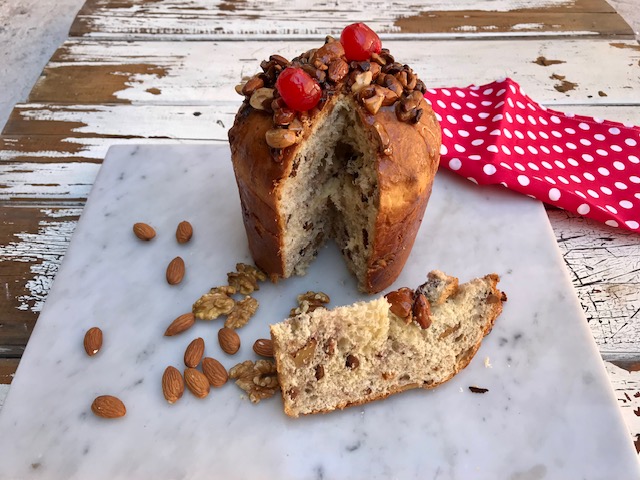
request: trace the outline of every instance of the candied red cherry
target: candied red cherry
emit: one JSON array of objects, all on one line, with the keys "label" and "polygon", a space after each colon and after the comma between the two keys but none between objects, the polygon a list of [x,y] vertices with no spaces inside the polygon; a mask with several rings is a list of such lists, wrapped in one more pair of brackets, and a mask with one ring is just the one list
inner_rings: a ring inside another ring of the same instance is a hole
[{"label": "candied red cherry", "polygon": [[305,111],[309,110],[317,105],[322,95],[322,91],[320,86],[313,78],[300,68],[292,67],[288,67],[281,72],[276,82],[276,87],[282,98],[288,107],[297,111]]},{"label": "candied red cherry", "polygon": [[362,61],[370,59],[372,53],[380,53],[382,46],[381,41],[377,34],[364,23],[354,23],[344,28],[341,34],[340,41],[345,51],[345,54],[348,60]]}]

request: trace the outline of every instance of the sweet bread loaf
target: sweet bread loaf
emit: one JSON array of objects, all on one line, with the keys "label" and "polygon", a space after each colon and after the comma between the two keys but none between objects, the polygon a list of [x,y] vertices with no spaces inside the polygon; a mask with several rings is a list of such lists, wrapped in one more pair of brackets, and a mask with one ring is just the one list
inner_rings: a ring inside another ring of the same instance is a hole
[{"label": "sweet bread loaf", "polygon": [[430,106],[423,98],[425,87],[409,66],[396,62],[390,52],[374,45],[365,60],[353,60],[345,39],[338,40],[328,37],[324,45],[306,52],[290,61],[275,54],[261,64],[262,71],[237,89],[245,98],[229,134],[232,160],[241,201],[243,218],[251,253],[256,264],[274,279],[303,274],[321,246],[330,238],[336,241],[350,269],[356,276],[361,290],[372,293],[378,292],[390,285],[400,273],[410,252],[425,210],[438,164],[441,139],[440,127]]},{"label": "sweet bread loaf", "polygon": [[447,381],[468,365],[501,312],[506,296],[497,287],[499,277],[493,273],[458,286],[456,278],[433,271],[424,285],[415,290],[401,289],[375,300],[329,310],[321,308],[309,313],[303,313],[270,327],[275,359],[286,415],[296,417],[302,414],[323,413],[384,398],[394,393],[415,388],[433,388]]}]

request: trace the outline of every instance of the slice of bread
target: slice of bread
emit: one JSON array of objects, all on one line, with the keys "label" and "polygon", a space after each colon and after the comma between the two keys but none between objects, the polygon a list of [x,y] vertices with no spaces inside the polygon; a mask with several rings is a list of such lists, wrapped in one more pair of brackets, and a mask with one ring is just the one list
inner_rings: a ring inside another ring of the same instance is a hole
[{"label": "slice of bread", "polygon": [[436,271],[430,274],[426,283],[415,290],[401,289],[412,293],[414,300],[424,294],[429,305],[425,308],[431,322],[427,328],[423,328],[417,317],[414,304],[413,313],[403,319],[390,311],[391,305],[386,297],[329,310],[321,308],[309,313],[304,313],[271,326],[275,360],[286,414],[295,418],[302,414],[323,413],[384,398],[394,393],[414,388],[433,388],[447,381],[468,365],[480,346],[483,337],[489,333],[506,297],[497,287],[499,275],[491,274],[458,286],[457,279]]}]

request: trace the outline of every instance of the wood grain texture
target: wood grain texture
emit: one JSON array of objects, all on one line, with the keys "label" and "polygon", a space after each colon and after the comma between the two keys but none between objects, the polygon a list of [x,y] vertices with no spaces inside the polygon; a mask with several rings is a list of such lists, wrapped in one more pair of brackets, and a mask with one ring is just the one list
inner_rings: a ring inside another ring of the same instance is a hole
[{"label": "wood grain texture", "polygon": [[[243,79],[257,73],[260,61],[276,52],[290,59],[318,45],[318,41],[228,42],[139,42],[71,40],[64,43],[55,53],[30,94],[29,102],[77,104],[123,103],[200,105],[223,100],[236,104],[241,100],[233,88]],[[546,104],[622,104],[639,102],[640,78],[638,72],[640,53],[635,42],[575,39],[526,39],[506,47],[503,41],[493,40],[413,41],[385,41],[385,45],[401,62],[410,64],[428,86],[432,87],[489,83],[499,77],[512,77],[522,84],[533,98]],[[577,85],[573,90],[562,92],[556,90],[559,82],[550,77],[558,74]],[[558,62],[547,66],[535,62],[540,57]],[[216,61],[203,62],[203,58],[224,59],[225,69]],[[598,70],[593,68],[593,58],[601,58]]]},{"label": "wood grain texture", "polygon": [[[17,368],[19,362],[19,358],[0,358],[0,385],[11,384],[12,380]],[[0,407],[1,407],[3,403],[4,397],[1,396],[4,392],[0,391]]]},{"label": "wood grain texture", "polygon": [[285,3],[274,0],[227,0],[219,1],[195,0],[185,1],[171,0],[162,2],[143,0],[89,0],[79,13],[70,30],[72,36],[99,38],[149,38],[194,37],[208,40],[286,37],[311,37],[320,38],[328,34],[338,35],[343,26],[356,20],[365,22],[380,34],[409,34],[463,36],[481,33],[503,36],[516,36],[529,33],[536,35],[599,35],[632,37],[632,30],[620,16],[603,0],[532,0],[528,1],[484,0],[433,1],[423,5],[409,1],[395,1],[392,7],[383,0],[371,0],[364,8],[361,2],[351,0],[329,3],[316,0],[307,0]]}]

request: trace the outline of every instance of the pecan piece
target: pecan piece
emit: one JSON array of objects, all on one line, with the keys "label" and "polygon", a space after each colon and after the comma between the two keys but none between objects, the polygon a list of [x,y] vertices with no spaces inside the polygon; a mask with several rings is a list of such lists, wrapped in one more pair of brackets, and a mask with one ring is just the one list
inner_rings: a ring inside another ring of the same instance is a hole
[{"label": "pecan piece", "polygon": [[256,75],[251,78],[243,85],[242,89],[242,93],[247,96],[251,96],[256,89],[264,87],[264,80],[260,76]]},{"label": "pecan piece", "polygon": [[293,145],[297,142],[297,138],[294,132],[286,129],[274,128],[267,131],[265,135],[266,143],[271,147],[277,149],[281,149],[286,148]]},{"label": "pecan piece", "polygon": [[413,317],[422,329],[427,329],[431,324],[431,313],[430,306],[424,294],[420,293],[416,297],[412,309]]},{"label": "pecan piece", "polygon": [[329,64],[328,73],[328,77],[331,82],[337,83],[344,79],[344,77],[349,73],[349,67],[347,63],[341,58],[337,58]]},{"label": "pecan piece", "polygon": [[390,311],[399,317],[405,319],[410,318],[412,314],[414,292],[412,289],[404,287],[398,290],[388,293],[385,297],[390,304]]}]

